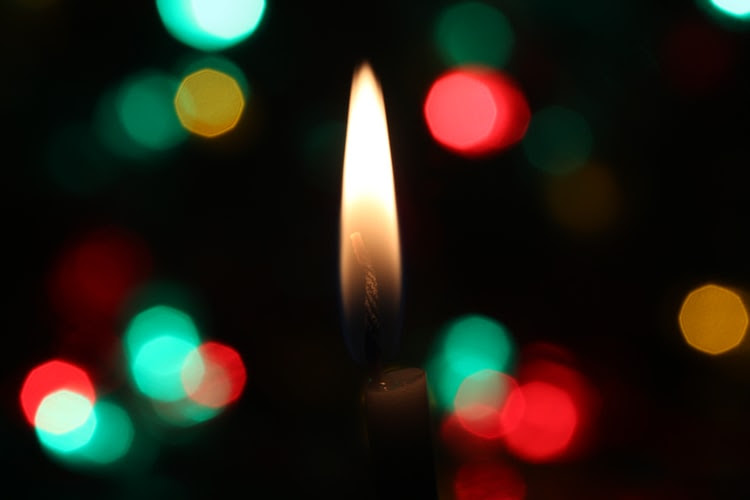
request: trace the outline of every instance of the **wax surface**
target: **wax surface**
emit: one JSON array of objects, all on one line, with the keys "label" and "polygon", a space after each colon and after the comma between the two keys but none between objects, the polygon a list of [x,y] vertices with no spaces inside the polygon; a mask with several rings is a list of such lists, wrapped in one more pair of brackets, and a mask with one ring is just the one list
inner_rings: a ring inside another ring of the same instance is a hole
[{"label": "wax surface", "polygon": [[430,436],[430,425],[425,372],[416,368],[404,368],[386,372],[377,380],[369,384],[365,392],[365,402],[368,438],[377,494],[379,498],[437,498],[432,446]]}]

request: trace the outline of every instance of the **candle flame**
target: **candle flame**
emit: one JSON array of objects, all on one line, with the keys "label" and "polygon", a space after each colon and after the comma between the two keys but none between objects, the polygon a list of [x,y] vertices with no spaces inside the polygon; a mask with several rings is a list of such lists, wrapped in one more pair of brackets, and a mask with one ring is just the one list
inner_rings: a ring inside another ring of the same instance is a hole
[{"label": "candle flame", "polygon": [[370,361],[366,352],[367,319],[365,273],[369,272],[377,278],[377,317],[378,329],[375,341],[378,354],[388,358],[394,354],[398,343],[401,290],[401,257],[393,175],[385,108],[381,89],[370,66],[365,63],[355,71],[351,91],[344,161],[340,231],[340,271],[342,300],[344,312],[344,333],[352,356],[359,362]]}]

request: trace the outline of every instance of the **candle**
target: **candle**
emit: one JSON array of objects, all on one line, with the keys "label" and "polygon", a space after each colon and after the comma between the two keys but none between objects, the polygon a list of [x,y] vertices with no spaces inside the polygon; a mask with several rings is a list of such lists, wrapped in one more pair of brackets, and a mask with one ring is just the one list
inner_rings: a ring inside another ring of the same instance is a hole
[{"label": "candle", "polygon": [[400,245],[393,175],[384,102],[380,87],[369,65],[364,64],[355,71],[351,90],[344,162],[340,235],[340,272],[345,339],[352,358],[368,367],[370,375],[364,394],[366,425],[377,494],[382,498],[436,498],[436,486],[429,428],[429,410],[424,372],[417,368],[383,369],[383,363],[393,358],[397,352],[400,332],[401,266]]}]

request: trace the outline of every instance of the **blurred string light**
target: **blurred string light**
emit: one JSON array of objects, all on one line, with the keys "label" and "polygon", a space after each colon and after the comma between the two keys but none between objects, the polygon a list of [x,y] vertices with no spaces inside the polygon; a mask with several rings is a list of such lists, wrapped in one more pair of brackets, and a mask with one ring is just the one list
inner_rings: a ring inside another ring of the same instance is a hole
[{"label": "blurred string light", "polygon": [[444,62],[449,66],[475,64],[498,68],[504,67],[509,59],[514,41],[512,29],[505,16],[496,7],[480,2],[471,1],[454,4],[442,10],[435,24],[435,39],[438,50]]},{"label": "blurred string light", "polygon": [[125,457],[130,450],[134,439],[134,428],[131,418],[119,405],[108,401],[98,401],[94,407],[93,412],[96,418],[96,428],[89,441],[77,451],[74,457],[77,461],[95,465],[109,465]]},{"label": "blurred string light", "polygon": [[453,486],[456,500],[523,500],[526,496],[526,484],[523,478],[517,470],[509,464],[497,461],[484,461],[486,462],[469,463],[461,465],[454,477]]},{"label": "blurred string light", "polygon": [[511,402],[517,397],[523,397],[525,401],[525,409],[519,425],[506,436],[507,445],[512,452],[521,458],[531,462],[545,462],[556,458],[565,452],[571,442],[578,423],[578,417],[576,407],[569,394],[562,389],[550,383],[537,381],[533,381],[523,384],[516,392],[511,395]]},{"label": "blurred string light", "polygon": [[96,415],[91,401],[81,394],[67,390],[60,390],[47,395],[40,404],[35,419],[35,428],[40,442],[49,450],[60,453],[69,453],[84,447],[90,440],[94,433],[97,423]]},{"label": "blurred string light", "polygon": [[745,337],[748,326],[748,313],[745,305],[740,295],[729,289],[715,284],[706,284],[690,292],[683,301],[679,314],[679,325],[686,342],[692,347],[704,353],[715,355],[730,351],[739,345]]},{"label": "blurred string light", "polygon": [[750,0],[702,0],[711,8],[719,13],[739,20],[746,21],[750,20]]},{"label": "blurred string light", "polygon": [[560,106],[552,106],[536,112],[533,116],[523,141],[523,147],[528,161],[534,166],[550,173],[561,174],[570,172],[583,166],[588,160],[591,153],[593,142],[593,137],[589,126],[585,119],[577,112]]},{"label": "blurred string light", "polygon": [[452,410],[454,406],[456,395],[465,379],[484,370],[493,370],[499,372],[506,372],[512,364],[515,352],[515,347],[507,330],[500,324],[490,318],[480,315],[466,315],[451,322],[445,327],[441,336],[436,343],[427,365],[428,379],[431,390],[439,407]]},{"label": "blurred string light", "polygon": [[550,176],[545,189],[545,199],[551,218],[563,228],[574,233],[585,235],[598,233],[612,226],[619,214],[620,208],[620,192],[610,168],[596,164],[589,164],[564,176]]},{"label": "blurred string light", "polygon": [[525,404],[522,397],[509,398],[510,394],[516,393],[518,386],[513,378],[500,372],[492,370],[482,370],[466,378],[461,384],[454,400],[455,412],[462,426],[473,434],[485,439],[497,439],[514,429],[518,424],[525,410]]},{"label": "blurred string light", "polygon": [[[36,425],[37,414],[41,404],[49,395],[63,391],[73,393],[87,400],[90,407],[96,400],[94,387],[88,374],[81,368],[66,361],[56,359],[44,363],[33,368],[26,377],[22,385],[20,393],[20,402],[23,413],[29,424]],[[49,405],[58,404],[60,398],[64,399],[69,396],[57,396]]]},{"label": "blurred string light", "polygon": [[424,106],[424,114],[428,128],[434,139],[445,148],[468,157],[483,156],[506,148],[522,139],[528,127],[530,114],[526,100],[523,94],[512,80],[502,73],[484,68],[476,67],[466,67],[452,70],[440,76],[429,89]]},{"label": "blurred string light", "polygon": [[206,342],[200,346],[189,355],[183,367],[181,374],[183,385],[189,398],[204,406],[212,408],[221,408],[234,401],[240,396],[246,381],[246,371],[240,355],[231,347],[215,342]]},{"label": "blurred string light", "polygon": [[174,98],[174,106],[180,122],[185,129],[195,134],[210,138],[223,134],[231,130],[237,125],[243,110],[245,103],[243,92],[238,83],[233,77],[226,73],[213,69],[205,68],[184,77]]},{"label": "blurred string light", "polygon": [[114,321],[119,315],[124,304],[131,294],[144,282],[151,270],[152,260],[148,248],[140,237],[127,229],[113,226],[93,229],[69,242],[61,253],[51,274],[50,285],[50,296],[59,314],[70,321]]},{"label": "blurred string light", "polygon": [[[179,309],[162,304],[149,307],[136,314],[126,329],[124,342],[132,377],[137,389],[149,398],[155,413],[163,422],[173,426],[188,427],[204,422],[218,415],[224,408],[238,399],[243,391],[247,377],[245,366],[238,352],[230,346],[213,341],[201,343],[199,331],[190,315]],[[170,294],[152,293],[152,295],[165,297]]]},{"label": "blurred string light", "polygon": [[167,402],[180,400],[186,396],[182,381],[182,369],[188,356],[200,343],[199,333],[192,319],[187,313],[168,306],[158,305],[141,312],[132,319],[125,332],[125,345],[132,377],[138,390],[150,398]]},{"label": "blurred string light", "polygon": [[159,70],[143,70],[125,80],[113,90],[103,94],[99,101],[94,118],[94,125],[100,141],[112,154],[123,159],[139,161],[151,159],[156,155],[171,150],[183,142],[187,135],[180,125],[172,105],[173,97],[180,81]]},{"label": "blurred string light", "polygon": [[239,66],[229,59],[217,54],[211,54],[199,53],[187,56],[178,63],[176,69],[176,73],[181,75],[180,81],[186,76],[203,69],[211,69],[229,75],[237,83],[241,90],[246,101],[250,92],[250,88],[249,83],[243,71]]},{"label": "blurred string light", "polygon": [[222,50],[235,45],[246,39],[255,31],[262,19],[265,9],[265,0],[156,0],[157,8],[161,19],[170,34],[183,43],[200,50],[209,51]]},{"label": "blurred string light", "polygon": [[582,374],[567,363],[549,357],[549,350],[537,350],[536,354],[533,349],[544,346],[532,345],[525,350],[526,359],[519,368],[519,386],[509,396],[508,406],[521,405],[516,400],[523,400],[523,412],[517,424],[504,436],[505,444],[510,452],[523,460],[534,463],[564,460],[583,452],[591,442],[595,422],[597,399],[595,391]]}]

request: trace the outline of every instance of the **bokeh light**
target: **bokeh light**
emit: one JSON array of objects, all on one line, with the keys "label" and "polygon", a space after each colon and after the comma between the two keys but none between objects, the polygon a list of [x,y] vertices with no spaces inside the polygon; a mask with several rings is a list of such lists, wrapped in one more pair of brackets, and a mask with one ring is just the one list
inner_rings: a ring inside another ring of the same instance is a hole
[{"label": "bokeh light", "polygon": [[523,146],[527,159],[533,166],[548,172],[558,174],[566,173],[581,167],[588,161],[593,145],[593,137],[589,126],[585,119],[578,113],[572,110],[558,106],[552,106],[539,111],[534,114],[523,141]]},{"label": "bokeh light", "polygon": [[133,360],[131,366],[133,377],[137,387],[143,393],[151,398],[166,401],[175,401],[185,397],[185,391],[181,379],[183,368],[190,353],[198,346],[194,343],[172,335],[162,335],[141,346]]},{"label": "bokeh light", "polygon": [[424,114],[427,125],[434,139],[440,144],[450,150],[469,157],[481,156],[501,150],[521,140],[526,132],[529,122],[530,112],[524,96],[515,84],[505,75],[499,72],[477,67],[470,67],[450,71],[440,76],[432,85],[427,95],[424,106]]},{"label": "bokeh light", "polygon": [[441,407],[452,409],[456,395],[461,384],[467,377],[483,370],[494,370],[500,372],[507,372],[513,360],[515,347],[506,329],[496,321],[482,315],[468,315],[459,318],[448,324],[437,343],[427,364],[428,380],[437,404]]},{"label": "bokeh light", "polygon": [[123,458],[129,451],[133,442],[134,434],[134,429],[132,421],[126,412],[117,404],[106,401],[98,401],[93,410],[96,415],[96,428],[90,440],[76,452],[77,457],[96,465],[104,465],[111,464]]},{"label": "bokeh light", "polygon": [[568,449],[578,425],[578,413],[574,402],[568,393],[555,385],[545,382],[534,381],[523,384],[509,396],[509,405],[513,405],[516,398],[523,398],[525,410],[519,423],[505,438],[507,446],[512,453],[529,462],[543,462],[553,460],[564,454]]},{"label": "bokeh light", "polygon": [[469,1],[460,3],[447,7],[440,13],[435,26],[435,37],[438,50],[445,63],[449,66],[469,64],[478,64],[491,67],[500,68],[506,64],[510,56],[514,40],[512,29],[506,18],[497,8],[482,2]]},{"label": "bokeh light", "polygon": [[750,20],[750,0],[708,0],[711,6],[719,12],[732,17],[743,20]]},{"label": "bokeh light", "polygon": [[199,331],[190,315],[178,309],[165,305],[156,305],[137,314],[130,322],[125,333],[125,341],[127,352],[132,360],[143,346],[153,340],[165,336],[169,336],[183,340],[187,343],[198,345],[200,341]]},{"label": "bokeh light", "polygon": [[191,317],[187,314],[172,307],[160,305],[150,308],[136,315],[130,323],[125,334],[125,343],[133,379],[138,389],[149,397],[164,401],[176,401],[186,396],[182,382],[181,375],[188,356],[200,343],[199,333]]},{"label": "bokeh light", "polygon": [[571,365],[573,358],[565,349],[555,345],[544,343],[535,343],[524,348],[519,374],[519,387],[509,395],[507,405],[523,405],[524,410],[519,422],[505,437],[506,445],[510,452],[522,459],[534,463],[567,460],[581,455],[590,449],[593,440],[598,410],[598,397],[594,388],[582,374]]},{"label": "bokeh light", "polygon": [[79,427],[85,423],[93,409],[92,401],[80,394],[63,388],[48,395],[40,403],[36,413],[34,423],[36,428],[49,434],[65,434]]},{"label": "bokeh light", "polygon": [[526,484],[523,478],[517,470],[508,464],[496,461],[492,462],[469,463],[462,465],[457,472],[454,479],[453,486],[456,500],[523,500],[526,496]]},{"label": "bokeh light", "polygon": [[549,177],[546,187],[546,201],[551,218],[563,228],[577,234],[593,234],[601,232],[612,226],[618,215],[620,208],[620,192],[611,170],[603,166],[590,164],[566,175]]},{"label": "bokeh light", "polygon": [[524,412],[524,400],[517,397],[511,400],[509,396],[518,386],[512,377],[493,370],[482,370],[464,379],[457,392],[454,402],[455,412],[460,422],[469,432],[486,439],[497,439],[515,428],[518,424]]},{"label": "bokeh light", "polygon": [[180,81],[186,76],[204,69],[211,69],[228,75],[235,80],[242,92],[243,96],[246,100],[250,93],[250,86],[244,72],[239,66],[229,59],[217,54],[210,54],[201,53],[188,55],[176,65],[176,73],[181,75]]},{"label": "bokeh light", "polygon": [[265,9],[265,0],[157,0],[157,9],[166,28],[176,39],[192,47],[205,51],[221,50],[235,45],[249,37],[256,29],[262,19]]},{"label": "bokeh light", "polygon": [[122,85],[117,94],[115,103],[118,117],[123,129],[130,139],[145,149],[151,151],[163,151],[173,148],[182,142],[186,135],[179,123],[172,102],[179,83],[176,79],[157,71],[145,71],[133,77]]},{"label": "bokeh light", "polygon": [[59,313],[67,319],[72,321],[111,320],[116,318],[128,297],[146,278],[150,272],[152,263],[148,248],[138,236],[124,229],[115,227],[106,227],[91,231],[72,241],[61,254],[53,271],[50,286],[50,295]]},{"label": "bokeh light", "polygon": [[60,390],[50,394],[40,403],[37,415],[35,429],[39,440],[48,450],[59,453],[70,453],[83,447],[90,441],[97,425],[96,414],[93,410],[92,402],[86,397],[72,391]]},{"label": "bokeh light", "polygon": [[242,90],[236,80],[228,74],[212,69],[201,69],[184,78],[174,98],[174,105],[181,124],[187,130],[195,134],[207,137],[214,137],[225,133],[233,129],[239,120],[245,104]]},{"label": "bokeh light", "polygon": [[741,297],[730,289],[714,284],[707,284],[690,292],[684,300],[679,313],[679,325],[685,339],[690,346],[702,352],[715,355],[729,351],[739,345],[745,336],[748,326],[748,313]]},{"label": "bokeh light", "polygon": [[206,342],[188,356],[182,371],[182,380],[184,388],[189,398],[204,406],[212,408],[221,408],[234,401],[241,395],[246,381],[246,370],[241,358],[237,351],[230,347],[216,342]]},{"label": "bokeh light", "polygon": [[20,401],[23,413],[30,425],[35,425],[37,412],[43,400],[51,394],[62,390],[75,393],[87,399],[90,405],[94,404],[96,397],[94,387],[87,373],[78,366],[62,360],[52,360],[38,366],[31,370],[25,379],[20,392]]}]

